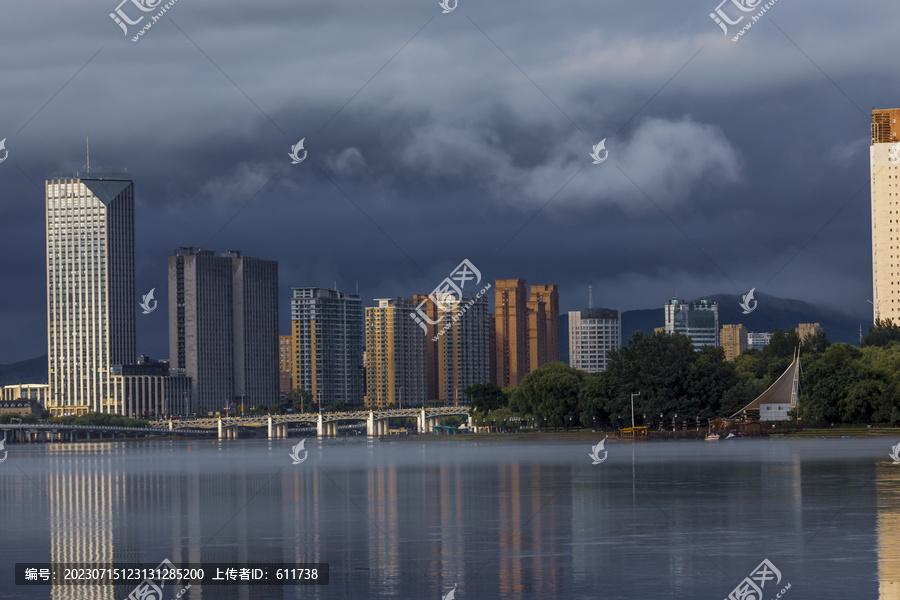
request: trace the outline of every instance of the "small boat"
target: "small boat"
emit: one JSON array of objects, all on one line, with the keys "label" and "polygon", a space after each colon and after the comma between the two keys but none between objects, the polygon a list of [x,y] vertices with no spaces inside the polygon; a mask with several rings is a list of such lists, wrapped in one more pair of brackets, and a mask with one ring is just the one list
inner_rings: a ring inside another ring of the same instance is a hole
[{"label": "small boat", "polygon": [[705,437],[705,441],[717,441],[721,438],[718,434],[714,433],[710,433]]},{"label": "small boat", "polygon": [[729,433],[727,437],[725,438],[726,440],[735,439],[736,437],[734,433]]}]

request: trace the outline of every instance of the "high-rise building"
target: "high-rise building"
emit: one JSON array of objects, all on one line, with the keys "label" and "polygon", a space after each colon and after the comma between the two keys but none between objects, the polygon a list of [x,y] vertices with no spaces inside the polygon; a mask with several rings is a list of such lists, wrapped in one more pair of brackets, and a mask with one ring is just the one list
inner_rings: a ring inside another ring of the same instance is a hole
[{"label": "high-rise building", "polygon": [[282,398],[292,391],[293,369],[293,348],[291,335],[281,335],[279,338],[279,376],[280,390]]},{"label": "high-rise building", "polygon": [[136,358],[136,306],[134,264],[134,182],[124,176],[50,178],[45,185],[46,212],[49,408],[52,415],[98,412],[114,412],[110,404],[113,393],[111,380],[113,366],[132,363]]},{"label": "high-rise building", "polygon": [[569,328],[569,358],[571,367],[592,373],[605,370],[608,364],[608,352],[619,348],[622,343],[621,318],[621,312],[617,310],[598,308],[593,308],[580,311],[572,311],[568,312]]},{"label": "high-rise building", "polygon": [[559,338],[559,302],[558,285],[534,285],[530,286],[530,295],[529,300],[544,303],[546,339],[546,362],[559,362],[560,343]]},{"label": "high-rise building", "polygon": [[492,382],[492,351],[491,336],[492,316],[489,312],[487,298],[483,296],[479,298],[464,296],[456,303],[444,303],[445,311],[440,311],[434,302],[425,302],[429,296],[417,295],[412,298],[417,308],[421,305],[429,320],[424,331],[418,328],[426,340],[425,351],[428,404],[446,405],[470,401],[464,391],[471,384]]},{"label": "high-rise building", "polygon": [[278,274],[277,261],[247,257],[238,251],[230,251],[221,256],[231,261],[232,274],[233,312],[234,397],[247,407],[276,404],[280,402],[280,391],[278,365]]},{"label": "high-rise building", "polygon": [[720,341],[725,353],[725,360],[730,361],[747,350],[748,346],[748,333],[744,324],[724,324],[721,329],[720,336]]},{"label": "high-rise building", "polygon": [[695,349],[708,345],[715,346],[719,345],[718,335],[719,331],[718,322],[718,304],[705,298],[693,303],[688,303],[681,299],[673,298],[665,306],[665,327],[668,334],[679,333],[684,334],[691,338]]},{"label": "high-rise building", "polygon": [[365,407],[382,408],[391,404],[424,405],[426,400],[427,384],[425,352],[426,338],[421,328],[408,316],[417,308],[414,299],[397,298],[393,299],[377,299],[378,306],[365,308],[366,372],[366,390]]},{"label": "high-rise building", "polygon": [[243,256],[235,250],[217,257],[213,251],[190,247],[178,249],[169,259],[169,323],[170,361],[173,368],[183,369],[192,381],[192,412],[214,412],[229,408],[232,404],[248,407],[279,403],[277,275],[277,262]]},{"label": "high-rise building", "polygon": [[527,373],[535,370],[548,362],[547,357],[547,322],[545,304],[540,301],[529,300],[526,304],[527,310],[527,336],[526,355]]},{"label": "high-rise building", "polygon": [[889,319],[900,325],[900,218],[900,140],[899,109],[872,110],[870,157],[871,215],[872,225],[873,319]]},{"label": "high-rise building", "polygon": [[818,323],[800,323],[797,330],[796,330],[801,343],[805,341],[808,337],[815,336],[818,332],[822,331],[821,325]]},{"label": "high-rise building", "polygon": [[495,280],[495,311],[494,315],[495,333],[495,344],[493,350],[495,356],[496,374],[495,383],[501,388],[519,385],[527,372],[527,307],[525,281],[520,279]]},{"label": "high-rise building", "polygon": [[771,332],[747,332],[747,350],[755,349],[760,350],[769,344],[772,334]]},{"label": "high-rise building", "polygon": [[303,389],[310,393],[314,401],[323,407],[339,402],[352,406],[362,407],[364,394],[363,379],[363,356],[365,348],[364,317],[359,294],[346,294],[337,290],[315,287],[293,288],[291,311],[294,363],[293,387]]}]

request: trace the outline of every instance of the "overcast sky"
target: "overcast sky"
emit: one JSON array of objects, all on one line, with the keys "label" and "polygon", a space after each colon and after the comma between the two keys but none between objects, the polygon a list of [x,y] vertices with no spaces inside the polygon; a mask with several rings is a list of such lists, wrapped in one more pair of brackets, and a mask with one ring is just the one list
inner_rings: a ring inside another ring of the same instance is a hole
[{"label": "overcast sky", "polygon": [[[279,262],[282,333],[288,333],[290,287],[316,285],[359,291],[365,300],[429,292],[465,257],[489,280],[514,277],[560,285],[561,311],[580,309],[587,301],[587,281],[594,284],[594,305],[627,309],[661,307],[670,296],[758,292],[833,306],[866,320],[871,313],[871,249],[867,150],[871,108],[900,107],[897,44],[900,5],[886,0],[780,0],[735,43],[710,19],[716,0],[462,1],[446,15],[435,0],[177,1],[135,44],[130,37],[158,11],[143,13],[129,0],[120,9],[131,19],[148,15],[126,35],[110,17],[119,0],[42,1],[0,0],[0,134],[10,155],[0,166],[0,248],[4,254],[0,300],[0,363],[12,362],[46,353],[44,179],[85,169],[85,134],[90,133],[92,171],[127,169],[136,185],[137,299],[155,286],[160,309],[138,317],[138,351],[167,357],[166,257],[178,246],[200,246],[220,252],[233,249]],[[609,159],[595,166],[588,153],[604,137]],[[303,137],[307,160],[293,166],[288,152]],[[732,20],[743,14],[750,18],[730,1],[721,8]]]}]

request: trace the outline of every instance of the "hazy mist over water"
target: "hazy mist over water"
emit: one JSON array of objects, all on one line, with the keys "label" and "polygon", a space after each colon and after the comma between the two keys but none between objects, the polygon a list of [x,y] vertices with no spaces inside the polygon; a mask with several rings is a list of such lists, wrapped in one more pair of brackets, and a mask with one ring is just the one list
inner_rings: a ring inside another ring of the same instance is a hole
[{"label": "hazy mist over water", "polygon": [[[384,443],[357,438],[306,441],[307,460],[294,466],[289,453],[298,440],[164,441],[81,444],[9,445],[9,458],[0,467],[0,598],[122,599],[134,586],[12,586],[15,562],[160,562],[167,558],[178,566],[209,563],[330,563],[329,586],[193,586],[182,598],[420,598],[440,600],[458,584],[454,598],[724,598],[767,557],[782,574],[779,585],[770,580],[763,591],[767,600],[791,583],[783,598],[900,598],[900,468],[888,458],[893,438],[655,442],[630,444],[606,440],[607,460],[595,466],[589,456],[593,442],[414,440]],[[182,586],[168,586],[163,597],[169,600]]]}]

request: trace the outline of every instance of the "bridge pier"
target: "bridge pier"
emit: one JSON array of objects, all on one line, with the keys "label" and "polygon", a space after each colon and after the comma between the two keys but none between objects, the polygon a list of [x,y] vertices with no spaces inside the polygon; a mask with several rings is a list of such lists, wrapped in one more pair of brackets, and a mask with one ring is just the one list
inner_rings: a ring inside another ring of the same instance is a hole
[{"label": "bridge pier", "polygon": [[267,421],[267,427],[268,439],[273,439],[274,435],[273,428],[273,420],[271,416],[268,416]]},{"label": "bridge pier", "polygon": [[279,426],[279,437],[285,440],[288,436],[287,429],[288,431],[288,426],[287,424],[283,424]]},{"label": "bridge pier", "polygon": [[426,412],[424,406],[417,418],[417,429],[420,434],[428,432],[428,428]]},{"label": "bridge pier", "polygon": [[321,413],[319,413],[317,421],[317,436],[320,438],[324,436],[324,425],[323,418]]}]

